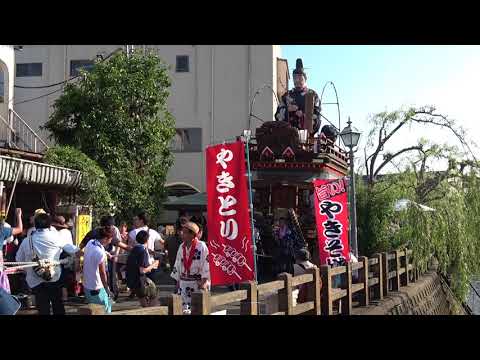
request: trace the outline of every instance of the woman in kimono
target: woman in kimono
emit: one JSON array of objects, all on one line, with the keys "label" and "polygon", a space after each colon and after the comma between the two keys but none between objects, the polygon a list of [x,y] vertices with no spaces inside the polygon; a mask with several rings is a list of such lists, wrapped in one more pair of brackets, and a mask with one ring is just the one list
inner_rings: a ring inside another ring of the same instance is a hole
[{"label": "woman in kimono", "polygon": [[182,239],[182,243],[178,250],[176,260],[170,276],[176,280],[176,291],[182,298],[182,303],[183,309],[186,314],[190,313],[191,305],[192,293],[201,289],[205,290],[209,290],[210,284],[210,276],[208,256],[208,249],[206,244],[198,239],[200,229],[194,222],[186,222],[182,227],[180,231],[180,235]]}]

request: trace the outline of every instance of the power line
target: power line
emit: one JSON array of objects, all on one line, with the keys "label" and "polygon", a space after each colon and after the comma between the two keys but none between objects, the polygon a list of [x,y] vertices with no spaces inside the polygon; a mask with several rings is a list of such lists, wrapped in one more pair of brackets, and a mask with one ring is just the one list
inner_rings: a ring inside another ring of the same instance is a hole
[{"label": "power line", "polygon": [[32,101],[45,97],[58,92],[63,91],[63,88],[61,88],[46,94],[33,98],[26,100],[21,101],[16,103],[13,104],[16,105]]},{"label": "power line", "polygon": [[[63,81],[56,83],[48,85],[40,86],[25,86],[15,85],[13,86],[17,88],[28,89],[39,89],[48,88],[60,85],[66,83],[75,79],[81,76],[80,74],[79,74]],[[102,62],[106,60],[112,56],[117,52],[121,50],[123,51],[123,49],[118,48],[120,49],[118,49],[114,51],[104,58],[102,56],[102,60],[99,62]]]},{"label": "power line", "polygon": [[72,80],[73,80],[79,77],[81,75],[77,75],[75,76],[70,78],[66,80],[53,84],[42,86],[26,86],[14,85],[15,88],[28,89],[39,89],[48,88],[60,85]]},{"label": "power line", "polygon": [[[58,83],[44,86],[40,87],[23,87],[14,85],[17,87],[28,89],[32,89],[47,88],[55,86],[66,83],[66,82],[71,81],[81,76],[82,75],[78,75],[76,76],[68,79]],[[46,94],[33,98],[14,103],[14,105],[16,105],[36,100],[64,90],[61,88]],[[121,50],[123,51],[123,49],[117,49],[101,60],[100,63],[104,62],[105,61],[116,53]],[[13,102],[13,98],[9,101]]]}]

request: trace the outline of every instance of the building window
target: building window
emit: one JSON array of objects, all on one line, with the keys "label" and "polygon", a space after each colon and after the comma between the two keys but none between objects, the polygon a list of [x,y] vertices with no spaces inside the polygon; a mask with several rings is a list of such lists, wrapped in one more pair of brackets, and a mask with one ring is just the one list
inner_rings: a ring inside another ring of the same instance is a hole
[{"label": "building window", "polygon": [[172,141],[171,148],[172,152],[202,152],[202,128],[177,128],[175,136]]},{"label": "building window", "polygon": [[181,56],[176,56],[176,72],[189,72],[189,56],[187,55],[179,55]]},{"label": "building window", "polygon": [[70,76],[75,76],[79,75],[79,69],[83,69],[90,72],[94,65],[94,61],[90,60],[71,60],[70,63]]},{"label": "building window", "polygon": [[18,63],[20,64],[16,64],[16,76],[19,77],[25,77],[42,76],[42,63]]}]

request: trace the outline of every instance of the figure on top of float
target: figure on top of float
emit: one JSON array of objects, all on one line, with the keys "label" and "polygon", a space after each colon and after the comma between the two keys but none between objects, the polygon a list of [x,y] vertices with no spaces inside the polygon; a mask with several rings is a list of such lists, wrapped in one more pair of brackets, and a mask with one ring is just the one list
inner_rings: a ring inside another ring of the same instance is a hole
[{"label": "figure on top of float", "polygon": [[306,82],[307,77],[303,67],[302,61],[300,58],[296,60],[296,67],[293,71],[294,88],[290,90],[282,96],[281,102],[278,107],[274,118],[278,121],[286,121],[292,126],[298,129],[305,129],[305,95],[309,93],[313,94],[314,101],[312,121],[313,119],[313,133],[317,133],[320,128],[321,121],[320,116],[321,109],[319,95],[312,89],[308,89]]}]

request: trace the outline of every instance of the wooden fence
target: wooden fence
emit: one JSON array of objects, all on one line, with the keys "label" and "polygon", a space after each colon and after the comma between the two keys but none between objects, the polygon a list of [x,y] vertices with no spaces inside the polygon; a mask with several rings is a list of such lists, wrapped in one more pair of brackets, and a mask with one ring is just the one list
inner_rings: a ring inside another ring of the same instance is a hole
[{"label": "wooden fence", "polygon": [[[333,268],[326,265],[313,269],[309,269],[306,274],[294,277],[287,273],[283,273],[278,276],[278,280],[262,284],[258,284],[252,281],[240,284],[240,290],[214,295],[205,291],[200,291],[192,293],[192,315],[207,315],[233,304],[240,304],[239,311],[240,315],[259,315],[259,299],[266,294],[273,294],[278,304],[278,311],[266,315],[332,315],[336,314],[349,315],[355,307],[367,306],[388,296],[389,292],[396,291],[410,283],[416,282],[421,272],[412,263],[412,250],[397,251],[376,254],[370,258],[360,257],[359,262]],[[120,311],[116,311],[111,315],[182,315],[181,298],[174,294],[160,299],[161,306]],[[294,305],[293,291],[305,283],[306,287],[306,301]],[[102,310],[90,305],[79,309],[80,314],[101,314]]]},{"label": "wooden fence", "polygon": [[[115,311],[107,315],[182,315],[182,311],[181,298],[179,295],[174,294],[164,297],[159,298],[160,302],[160,306],[130,309],[127,310]],[[78,315],[106,315],[104,306],[96,304],[89,304],[79,308],[77,311]]]},{"label": "wooden fence", "polygon": [[[321,282],[319,269],[309,269],[306,274],[294,277],[286,273],[279,274],[279,280],[258,285],[254,282],[243,283],[240,290],[218,295],[211,296],[209,292],[203,291],[196,292],[192,294],[192,315],[206,315],[211,314],[212,310],[219,307],[230,304],[240,302],[240,315],[258,315],[258,300],[262,294],[277,292],[278,296],[278,311],[270,315],[292,315],[307,314],[320,315],[320,296]],[[307,295],[306,302],[293,306],[293,288],[306,283],[307,291]]]},{"label": "wooden fence", "polygon": [[[376,301],[382,300],[390,291],[397,291],[403,287],[418,280],[420,273],[412,263],[412,250],[396,251],[386,253],[376,254],[370,258],[360,256],[359,263],[349,263],[345,266],[332,268],[326,265],[316,269],[310,269],[306,274],[294,277],[286,273],[280,274],[278,280],[258,285],[254,282],[243,283],[240,290],[218,295],[213,295],[204,291],[192,293],[192,315],[208,315],[224,306],[240,302],[240,315],[259,315],[258,305],[260,296],[267,293],[277,293],[278,305],[278,311],[267,315],[328,315],[339,314],[350,315],[354,307],[367,306]],[[294,304],[292,291],[302,284],[306,284],[308,289],[306,302]]]}]

